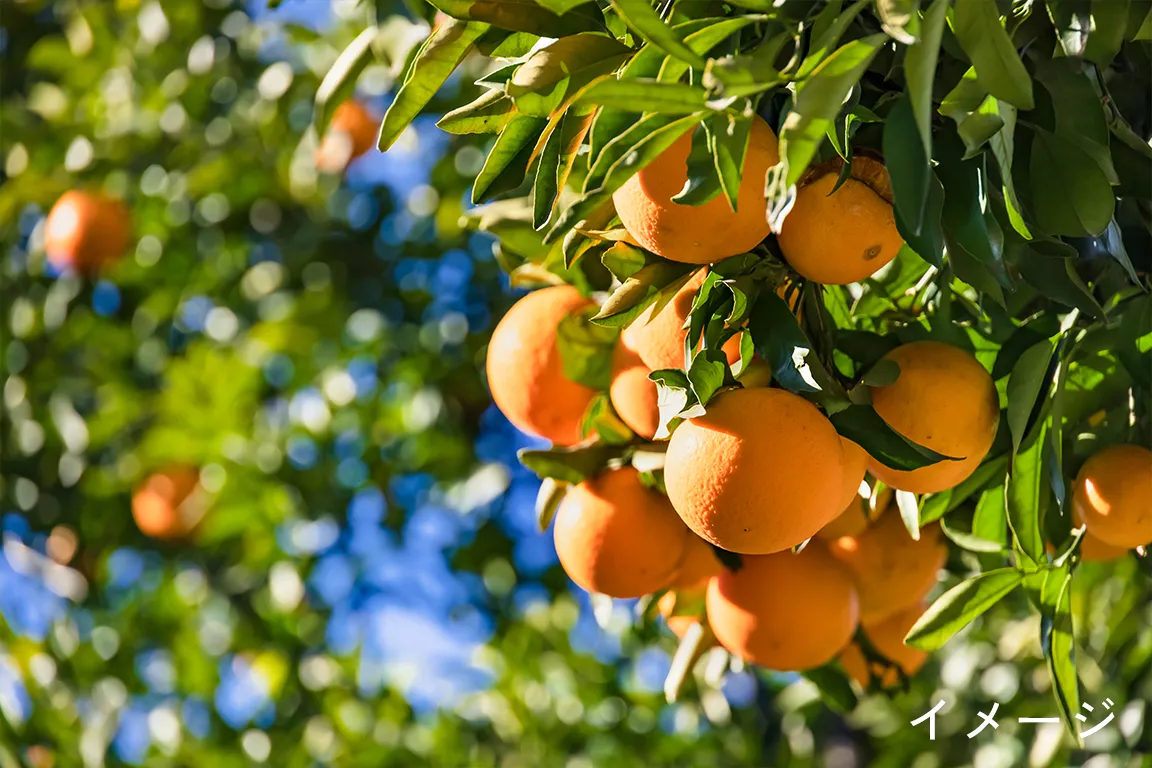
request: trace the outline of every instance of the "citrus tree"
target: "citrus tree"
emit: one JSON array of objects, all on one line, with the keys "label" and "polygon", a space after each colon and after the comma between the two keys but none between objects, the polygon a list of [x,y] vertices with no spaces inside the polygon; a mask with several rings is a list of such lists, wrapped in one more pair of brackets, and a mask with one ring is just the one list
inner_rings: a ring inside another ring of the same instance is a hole
[{"label": "citrus tree", "polygon": [[[544,479],[537,507],[544,528],[556,513],[555,546],[567,574],[598,601],[642,597],[641,621],[659,610],[680,623],[683,639],[666,688],[674,697],[696,658],[716,641],[736,659],[807,675],[836,707],[851,709],[858,691],[895,688],[975,619],[1030,615],[1049,678],[1039,686],[1076,744],[1086,697],[1120,684],[1126,701],[1149,692],[1148,544],[1152,536],[1150,217],[1149,5],[1141,2],[1000,2],[969,0],[650,2],[643,0],[500,2],[430,0],[439,11],[432,34],[405,64],[402,82],[381,124],[378,145],[385,152],[459,67],[482,68],[471,102],[444,115],[438,125],[450,134],[494,136],[473,181],[468,221],[499,239],[498,256],[514,286],[541,287],[516,304],[495,331],[487,353],[488,382],[496,403],[513,424],[554,444],[521,452],[521,461]],[[349,49],[327,76],[338,90],[372,54],[367,42]],[[1109,588],[1118,616],[1088,607]]]}]

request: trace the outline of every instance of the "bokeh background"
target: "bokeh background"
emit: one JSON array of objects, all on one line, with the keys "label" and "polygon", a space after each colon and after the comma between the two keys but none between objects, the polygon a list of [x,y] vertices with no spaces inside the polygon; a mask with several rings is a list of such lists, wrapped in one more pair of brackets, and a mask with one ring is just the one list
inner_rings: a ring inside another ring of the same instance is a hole
[{"label": "bokeh background", "polygon": [[[833,711],[809,682],[704,658],[675,705],[662,695],[675,638],[626,601],[593,607],[559,570],[549,534],[538,531],[533,510],[538,481],[516,462],[516,449],[530,444],[490,404],[481,373],[487,336],[514,296],[493,239],[469,226],[467,191],[483,160],[483,137],[449,136],[434,127],[439,115],[473,98],[483,62],[467,62],[387,155],[369,151],[340,175],[317,172],[310,126],[317,87],[340,51],[370,23],[387,23],[386,46],[357,82],[356,98],[382,116],[406,56],[426,35],[434,9],[423,3],[288,0],[271,10],[262,0],[14,0],[0,5],[0,264],[2,439],[0,590],[0,766],[179,766],[591,766],[900,765],[1138,765],[1152,747],[1148,581],[1135,557],[1100,572],[1085,564],[1077,615],[1100,630],[1085,635],[1079,663],[1087,701],[1117,701],[1118,720],[1079,751],[1069,752],[1060,726],[1017,725],[1016,717],[1055,715],[1034,616],[1011,600],[947,646],[903,694],[869,697],[850,714]],[[59,273],[44,259],[44,218],[58,196],[72,188],[103,190],[126,199],[133,219],[133,246],[121,262],[95,279]],[[171,543],[147,538],[131,519],[131,492],[151,472],[178,465],[197,466],[211,505],[193,537]],[[944,698],[935,741],[908,723]],[[1001,727],[966,737],[995,702]],[[1144,583],[1120,605],[1116,584]]]}]

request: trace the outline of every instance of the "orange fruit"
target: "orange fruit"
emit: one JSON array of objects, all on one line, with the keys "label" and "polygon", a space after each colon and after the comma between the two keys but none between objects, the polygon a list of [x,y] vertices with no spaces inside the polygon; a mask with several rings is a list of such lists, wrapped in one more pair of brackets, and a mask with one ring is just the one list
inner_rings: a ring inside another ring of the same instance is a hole
[{"label": "orange fruit", "polygon": [[664,496],[642,484],[637,471],[630,466],[604,472],[569,489],[557,512],[554,529],[555,546],[562,567],[572,580],[585,590],[619,598],[639,597],[665,587],[676,574],[689,534]]},{"label": "orange fruit", "polygon": [[616,210],[626,230],[644,248],[667,259],[685,263],[706,264],[749,251],[767,237],[770,231],[766,218],[765,176],[769,168],[779,162],[776,136],[764,120],[757,116],[753,118],[735,212],[730,208],[726,197],[722,194],[699,206],[680,205],[671,199],[683,189],[687,180],[687,160],[690,152],[692,129],[687,131],[663,153],[624,183],[613,195]]},{"label": "orange fruit", "polygon": [[665,457],[665,482],[670,500],[686,524],[698,535],[725,550],[750,554],[767,554],[787,549],[807,540],[841,511],[840,499],[845,465],[840,439],[828,419],[811,403],[784,390],[771,388],[731,389],[713,398],[703,416],[682,422],[672,434]]},{"label": "orange fruit", "polygon": [[912,540],[899,514],[887,514],[857,536],[840,538],[829,543],[829,550],[834,557],[846,565],[853,575],[859,592],[861,620],[867,623],[876,623],[922,600],[936,583],[938,572],[947,561],[947,549],[938,525],[921,528],[919,541]]},{"label": "orange fruit", "polygon": [[920,341],[898,346],[883,357],[900,366],[900,375],[892,385],[871,388],[873,404],[876,411],[894,430],[910,440],[958,461],[945,460],[911,471],[893,470],[873,458],[869,463],[871,473],[892,487],[916,493],[933,493],[954,487],[973,473],[991,447],[996,433],[1000,414],[998,396],[990,375],[972,355],[956,347],[933,341]]},{"label": "orange fruit", "polygon": [[330,123],[315,153],[316,166],[323,172],[332,173],[343,171],[352,160],[362,155],[375,146],[380,125],[380,121],[372,116],[362,104],[354,100],[349,100],[340,104],[333,113]]},{"label": "orange fruit", "polygon": [[130,236],[130,221],[127,209],[121,201],[101,194],[72,189],[60,197],[50,211],[45,223],[45,250],[48,261],[58,269],[92,273],[118,260],[127,248]]},{"label": "orange fruit", "polygon": [[1130,549],[1152,543],[1152,451],[1144,447],[1130,444],[1117,444],[1102,449],[1085,462],[1077,476],[1074,486],[1072,500],[1074,518],[1082,520],[1090,534],[1104,544]]},{"label": "orange fruit", "polygon": [[1107,562],[1116,560],[1128,554],[1130,548],[1114,546],[1103,541],[1090,533],[1086,530],[1081,542],[1080,553],[1082,559],[1087,562]]},{"label": "orange fruit", "polygon": [[817,534],[819,538],[830,541],[846,536],[857,536],[886,512],[894,495],[893,490],[885,486],[879,493],[876,502],[856,496],[839,515],[821,529]]},{"label": "orange fruit", "polygon": [[652,440],[659,426],[658,391],[656,383],[648,378],[649,368],[645,366],[636,352],[618,343],[613,351],[612,374],[609,396],[614,409],[627,426],[638,435],[648,440]]},{"label": "orange fruit", "polygon": [[800,274],[816,283],[842,285],[864,280],[892,261],[904,243],[895,226],[890,179],[883,165],[866,157],[857,157],[853,159],[851,178],[832,194],[841,168],[836,163],[825,166],[817,177],[799,187],[794,205],[783,224],[777,238],[781,251],[790,265]]},{"label": "orange fruit", "polygon": [[859,495],[860,486],[864,478],[870,458],[866,451],[853,441],[847,438],[841,437],[845,468],[840,507],[842,509],[847,508]]},{"label": "orange fruit", "polygon": [[199,474],[196,469],[188,467],[174,467],[150,475],[133,493],[132,504],[132,514],[139,529],[148,536],[160,539],[176,539],[187,535],[202,516],[203,510],[186,503],[199,485]]},{"label": "orange fruit", "polygon": [[[864,633],[875,650],[897,665],[910,678],[921,668],[927,659],[929,653],[905,645],[904,639],[911,628],[927,609],[927,605],[920,603],[900,611],[879,622],[862,625]],[[867,659],[858,645],[852,642],[841,654],[840,662],[845,672],[866,689],[870,678]],[[884,669],[882,673],[880,667],[876,669],[882,687],[891,688],[899,684],[900,680],[896,670],[890,667]]]},{"label": "orange fruit", "polygon": [[486,366],[490,390],[497,407],[521,431],[548,439],[559,445],[573,445],[581,440],[581,420],[595,394],[593,389],[565,377],[557,336],[558,327],[563,319],[593,304],[571,286],[554,286],[532,292],[515,303],[495,327],[488,348]]},{"label": "orange fruit", "polygon": [[850,575],[844,567],[829,555],[822,543],[813,540],[799,555],[788,552],[743,558],[743,567],[734,573],[726,571],[709,582],[706,600],[707,617],[718,642],[732,653],[746,660],[774,670],[786,671],[801,670],[820,666],[836,656],[852,638],[858,619],[857,594]]},{"label": "orange fruit", "polygon": [[724,566],[717,557],[711,545],[699,537],[691,534],[687,539],[682,557],[675,576],[668,584],[669,589],[680,590],[702,587],[707,580],[719,574],[724,570]]},{"label": "orange fruit", "polygon": [[[707,270],[698,270],[655,315],[656,304],[650,305],[621,333],[621,344],[637,353],[644,365],[653,370],[684,367],[684,346],[688,331],[684,326],[696,294],[707,276]],[[722,348],[730,364],[740,358],[740,335],[735,335]]]}]

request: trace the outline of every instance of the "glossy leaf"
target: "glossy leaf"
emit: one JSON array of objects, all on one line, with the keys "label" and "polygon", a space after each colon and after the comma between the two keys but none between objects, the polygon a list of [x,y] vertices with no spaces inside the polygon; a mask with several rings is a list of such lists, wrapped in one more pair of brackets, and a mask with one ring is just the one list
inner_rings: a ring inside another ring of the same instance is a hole
[{"label": "glossy leaf", "polygon": [[1029,168],[1031,176],[1034,213],[1039,224],[1052,234],[1074,236],[1099,235],[1108,227],[1115,210],[1115,198],[1105,173],[1087,152],[1077,144],[1061,136],[1037,127],[1033,139]]},{"label": "glossy leaf", "polygon": [[917,25],[919,28],[916,41],[909,46],[904,59],[904,72],[907,95],[911,102],[913,115],[919,132],[926,157],[932,158],[931,122],[933,109],[933,84],[936,72],[940,46],[949,6],[949,0],[933,0]]},{"label": "glossy leaf", "polygon": [[991,94],[1012,104],[1020,109],[1032,109],[1034,104],[1031,79],[1013,43],[999,18],[996,4],[980,0],[956,0],[952,22],[953,31],[960,45],[971,60],[980,84]]},{"label": "glossy leaf", "polygon": [[913,626],[905,638],[906,644],[924,651],[933,651],[939,649],[957,632],[982,614],[1014,590],[1023,580],[1023,574],[1015,569],[1005,568],[987,571],[971,578],[954,587],[937,599]]},{"label": "glossy leaf", "polygon": [[633,29],[646,41],[657,46],[668,54],[681,59],[692,66],[702,68],[705,63],[703,58],[686,45],[676,32],[667,26],[647,0],[609,0],[612,6],[628,24]]},{"label": "glossy leaf", "polygon": [[429,0],[431,4],[453,18],[485,23],[499,28],[538,35],[542,37],[561,37],[576,33],[603,29],[603,17],[596,5],[592,3],[567,3],[569,9],[561,14],[541,3],[525,0]]},{"label": "glossy leaf", "polygon": [[547,121],[543,118],[517,115],[508,124],[497,138],[473,186],[472,201],[478,203],[488,200],[496,194],[518,186],[522,181],[526,172],[530,153]]}]

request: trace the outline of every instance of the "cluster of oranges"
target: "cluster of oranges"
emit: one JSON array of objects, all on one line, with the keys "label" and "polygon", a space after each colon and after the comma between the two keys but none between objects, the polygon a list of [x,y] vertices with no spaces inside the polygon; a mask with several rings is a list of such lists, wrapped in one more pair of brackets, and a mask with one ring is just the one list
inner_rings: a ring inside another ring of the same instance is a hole
[{"label": "cluster of oranges", "polygon": [[[750,366],[740,384],[715,395],[703,415],[680,422],[666,445],[662,485],[627,464],[615,465],[569,489],[556,515],[553,537],[561,564],[576,585],[619,599],[661,593],[659,606],[677,635],[704,618],[717,643],[748,661],[779,670],[806,670],[839,658],[846,671],[864,685],[870,677],[867,655],[853,640],[859,626],[871,646],[911,675],[926,657],[903,643],[947,559],[948,550],[939,524],[925,525],[914,541],[898,512],[889,511],[893,489],[928,495],[953,488],[974,473],[993,445],[1000,418],[999,395],[987,370],[965,350],[935,340],[899,345],[884,357],[900,369],[893,383],[869,388],[874,409],[895,432],[950,459],[914,470],[893,470],[838,433],[824,413],[808,400],[776,387]],[[777,160],[776,137],[758,117],[753,125],[736,212],[723,197],[689,209],[670,200],[684,187],[690,141],[687,134],[615,193],[615,208],[631,238],[651,252],[675,261],[705,264],[750,250],[770,234],[764,215],[763,175]],[[598,393],[566,378],[556,328],[569,317],[585,313],[592,303],[571,286],[552,286],[529,294],[512,307],[494,331],[486,364],[494,402],[517,428],[566,447],[580,443],[582,417]],[[902,245],[894,224],[886,170],[876,161],[861,157],[853,163],[852,176],[831,195],[836,173],[813,174],[802,187],[776,243],[794,271],[815,282],[841,284],[863,280],[890,261]],[[1131,445],[1103,450],[1085,465],[1074,487],[1073,510],[1089,532],[1083,556],[1096,559],[1152,542],[1152,451]],[[644,439],[654,439],[660,419],[652,370],[683,367],[688,313],[706,272],[701,268],[665,305],[647,310],[623,330],[614,349],[609,398],[622,421]],[[716,556],[717,549],[741,554],[741,568],[729,571]],[[731,365],[739,356],[738,341],[724,348]],[[891,666],[879,675],[885,685],[899,677]]]},{"label": "cluster of oranges", "polygon": [[[100,192],[77,189],[68,191],[58,199],[48,215],[45,225],[45,252],[50,263],[58,270],[94,274],[116,262],[125,253],[130,241],[132,224],[127,206],[119,199]],[[355,101],[345,101],[333,113],[329,126],[315,152],[315,161],[319,170],[329,173],[342,172],[349,163],[375,146],[379,122],[363,105]]]}]

